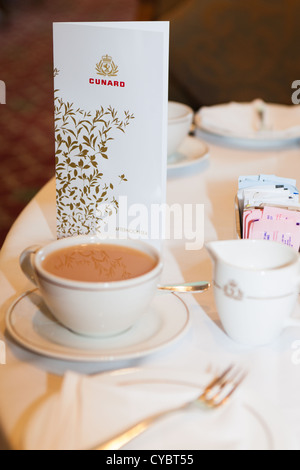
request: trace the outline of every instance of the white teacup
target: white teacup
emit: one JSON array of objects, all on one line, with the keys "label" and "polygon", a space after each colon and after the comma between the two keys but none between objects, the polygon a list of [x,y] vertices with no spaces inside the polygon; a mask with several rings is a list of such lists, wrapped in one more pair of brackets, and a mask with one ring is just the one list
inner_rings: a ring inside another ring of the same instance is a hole
[{"label": "white teacup", "polygon": [[219,316],[226,332],[232,339],[240,343],[251,346],[266,345],[276,339],[281,333],[285,327],[295,324],[300,327],[300,320],[292,319],[291,316],[295,308],[299,294],[300,280],[300,265],[298,253],[288,246],[275,242],[260,240],[232,240],[207,243],[206,247],[214,263],[214,295]]},{"label": "white teacup", "polygon": [[178,149],[190,131],[191,125],[193,121],[194,113],[193,109],[188,106],[184,104],[172,101],[169,101],[168,106],[168,157],[174,154]]},{"label": "white teacup", "polygon": [[[25,275],[37,285],[45,303],[56,319],[67,328],[79,334],[90,336],[109,336],[116,335],[125,331],[134,325],[141,317],[148,308],[156,293],[163,266],[159,252],[152,246],[139,240],[122,239],[101,241],[95,236],[78,236],[55,241],[43,247],[30,247],[21,254],[20,264]],[[70,280],[52,274],[44,268],[43,261],[52,253],[64,248],[86,244],[97,244],[99,243],[120,245],[138,250],[153,257],[156,263],[153,269],[146,273],[134,278],[112,282],[91,282]]]}]

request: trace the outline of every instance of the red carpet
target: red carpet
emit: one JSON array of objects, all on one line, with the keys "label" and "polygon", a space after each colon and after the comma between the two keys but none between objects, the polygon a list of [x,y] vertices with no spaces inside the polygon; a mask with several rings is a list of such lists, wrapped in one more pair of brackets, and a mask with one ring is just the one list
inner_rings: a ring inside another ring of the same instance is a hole
[{"label": "red carpet", "polygon": [[0,79],[6,83],[6,105],[0,105],[0,160],[1,164],[0,179],[0,248],[10,227],[18,215],[33,196],[54,174],[53,86],[52,23],[58,21],[128,21],[137,19],[137,0],[10,0],[6,0],[11,9],[10,19],[7,25],[0,27]]}]

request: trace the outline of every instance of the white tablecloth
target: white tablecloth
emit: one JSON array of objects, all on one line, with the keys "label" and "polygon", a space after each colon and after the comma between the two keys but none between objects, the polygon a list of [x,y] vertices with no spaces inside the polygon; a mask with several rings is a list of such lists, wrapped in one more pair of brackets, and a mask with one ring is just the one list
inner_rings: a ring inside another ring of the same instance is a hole
[{"label": "white tablecloth", "polygon": [[[55,192],[54,181],[50,181],[25,209],[12,228],[0,254],[0,339],[6,344],[6,364],[0,365],[0,434],[1,448],[20,449],[24,425],[41,400],[59,389],[65,372],[69,370],[85,374],[105,371],[113,368],[137,366],[147,367],[151,366],[189,368],[205,371],[208,365],[221,368],[233,362],[241,365],[249,372],[244,387],[256,391],[262,399],[266,399],[271,403],[287,425],[287,431],[291,437],[291,447],[295,446],[300,449],[300,365],[297,360],[297,342],[300,338],[300,328],[291,328],[285,331],[279,339],[269,346],[253,349],[243,347],[235,343],[227,337],[220,326],[211,290],[198,296],[185,296],[191,315],[191,327],[186,335],[176,343],[142,359],[108,364],[65,362],[44,357],[30,352],[16,345],[5,332],[5,314],[10,304],[17,295],[32,287],[23,275],[18,264],[18,258],[22,250],[31,244],[44,243],[55,238]],[[238,176],[263,173],[296,178],[300,186],[300,148],[296,145],[290,148],[267,151],[247,150],[218,145],[209,139],[210,158],[198,165],[168,174],[167,204],[205,204],[205,240],[235,238],[234,198],[237,190]],[[185,281],[202,280],[212,280],[212,265],[205,248],[197,251],[185,251],[185,240],[172,240],[167,242],[167,248],[177,261]],[[173,282],[179,274],[175,270]],[[295,313],[300,315],[299,304]]]}]

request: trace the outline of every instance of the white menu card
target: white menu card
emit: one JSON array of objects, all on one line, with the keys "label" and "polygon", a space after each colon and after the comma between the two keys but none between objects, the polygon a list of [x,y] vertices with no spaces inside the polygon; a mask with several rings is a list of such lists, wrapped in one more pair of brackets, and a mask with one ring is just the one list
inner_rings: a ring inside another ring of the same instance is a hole
[{"label": "white menu card", "polygon": [[167,161],[168,70],[169,48],[169,22],[126,22],[120,23],[53,23],[54,52],[55,134],[57,206],[57,233],[59,238],[81,234],[96,233],[100,236],[117,235],[125,237],[129,235],[148,239],[163,232],[160,219],[153,217],[153,208],[164,204],[166,195]]}]

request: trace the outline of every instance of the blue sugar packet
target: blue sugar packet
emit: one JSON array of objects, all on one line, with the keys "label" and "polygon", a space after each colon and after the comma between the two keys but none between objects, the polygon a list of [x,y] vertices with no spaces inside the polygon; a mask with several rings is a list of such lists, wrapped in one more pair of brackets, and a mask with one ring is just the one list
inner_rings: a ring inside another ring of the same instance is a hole
[{"label": "blue sugar packet", "polygon": [[263,175],[259,175],[241,176],[239,178],[239,189],[258,188],[263,186],[267,186],[272,187],[275,192],[278,189],[289,191],[290,195],[299,195],[299,191],[296,186],[296,180],[289,178],[278,177],[275,175],[265,175],[261,174]]}]

